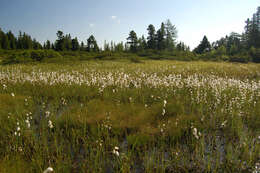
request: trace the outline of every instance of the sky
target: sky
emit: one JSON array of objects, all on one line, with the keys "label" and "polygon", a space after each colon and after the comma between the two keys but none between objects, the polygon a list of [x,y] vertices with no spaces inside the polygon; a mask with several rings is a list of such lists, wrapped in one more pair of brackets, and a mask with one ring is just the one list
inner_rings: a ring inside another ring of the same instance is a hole
[{"label": "sky", "polygon": [[56,39],[56,34],[59,29],[66,34],[70,33],[72,37],[77,37],[79,41],[86,41],[90,35],[94,35],[99,45],[102,47],[105,39],[108,43],[112,40],[116,42],[126,42],[129,33],[132,29],[136,32],[138,37],[144,36],[147,37],[147,28],[149,24],[153,24],[157,30],[160,26],[160,24],[168,19],[175,25],[178,31],[178,36],[177,41],[182,41],[193,49],[199,44],[205,34],[211,43],[232,32],[243,33],[246,19],[251,18],[256,9],[260,4],[260,0],[159,0],[66,0],[0,0],[0,28],[6,32],[10,30],[17,36],[19,31],[26,32],[34,38],[42,43],[48,39],[54,42]]}]

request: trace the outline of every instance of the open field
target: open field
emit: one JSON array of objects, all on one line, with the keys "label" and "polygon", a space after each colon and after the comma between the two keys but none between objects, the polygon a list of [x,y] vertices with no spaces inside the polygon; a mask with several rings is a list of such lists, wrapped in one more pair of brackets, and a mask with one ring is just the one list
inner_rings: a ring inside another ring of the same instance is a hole
[{"label": "open field", "polygon": [[124,60],[116,61],[84,61],[71,64],[36,64],[0,66],[0,172],[25,172],[29,173],[42,172],[49,166],[53,167],[54,172],[177,172],[253,172],[260,171],[260,64],[240,64],[205,62],[193,62],[159,61],[146,60],[141,63],[135,63]]}]

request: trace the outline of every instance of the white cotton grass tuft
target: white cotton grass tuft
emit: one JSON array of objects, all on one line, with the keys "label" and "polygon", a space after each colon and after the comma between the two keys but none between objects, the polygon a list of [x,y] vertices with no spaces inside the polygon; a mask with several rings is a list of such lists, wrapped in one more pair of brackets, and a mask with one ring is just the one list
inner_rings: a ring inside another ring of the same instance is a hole
[{"label": "white cotton grass tuft", "polygon": [[54,127],[51,120],[49,120],[48,123],[49,128],[52,129]]},{"label": "white cotton grass tuft", "polygon": [[117,156],[121,155],[119,153],[119,147],[115,146],[112,152],[114,154]]},{"label": "white cotton grass tuft", "polygon": [[46,170],[45,169],[43,173],[46,173],[53,172],[53,168],[52,167],[48,167]]}]

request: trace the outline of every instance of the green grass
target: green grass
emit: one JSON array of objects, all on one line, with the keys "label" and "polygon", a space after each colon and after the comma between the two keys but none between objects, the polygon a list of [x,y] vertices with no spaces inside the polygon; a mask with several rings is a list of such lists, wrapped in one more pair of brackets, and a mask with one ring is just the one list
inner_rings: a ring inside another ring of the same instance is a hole
[{"label": "green grass", "polygon": [[[190,62],[141,60],[141,63],[122,59],[114,61],[79,61],[72,64],[62,64],[48,63],[0,66],[0,172],[41,172],[50,166],[57,172],[174,172],[253,172],[256,164],[260,161],[259,153],[260,119],[260,64],[241,64],[206,62]],[[115,151],[115,147],[119,147],[119,157]]]}]

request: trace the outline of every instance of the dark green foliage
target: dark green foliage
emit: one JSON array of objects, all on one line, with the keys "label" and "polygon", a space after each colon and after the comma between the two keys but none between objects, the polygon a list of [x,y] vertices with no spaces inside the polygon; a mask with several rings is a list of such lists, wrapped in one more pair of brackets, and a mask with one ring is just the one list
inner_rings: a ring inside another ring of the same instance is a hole
[{"label": "dark green foliage", "polygon": [[229,61],[232,62],[247,63],[251,60],[250,59],[248,56],[239,54],[235,54],[237,55],[230,56],[230,57]]},{"label": "dark green foliage", "polygon": [[200,54],[207,52],[209,52],[211,50],[211,46],[209,41],[208,40],[206,36],[204,36],[202,41],[201,42],[198,46],[198,47],[194,49],[194,52]]},{"label": "dark green foliage", "polygon": [[166,36],[166,48],[171,51],[174,50],[175,45],[175,41],[177,37],[177,31],[176,27],[172,24],[170,20],[168,20],[170,19],[166,20],[165,24]]},{"label": "dark green foliage", "polygon": [[12,32],[10,31],[6,34],[8,37],[10,48],[11,49],[16,49],[16,39]]},{"label": "dark green foliage", "polygon": [[10,45],[8,37],[5,33],[2,39],[2,48],[5,49],[10,49]]},{"label": "dark green foliage", "polygon": [[130,46],[130,51],[132,52],[136,52],[137,51],[138,41],[136,33],[132,30],[133,31],[130,31],[128,39],[127,37],[127,42]]},{"label": "dark green foliage", "polygon": [[46,49],[51,49],[51,44],[49,40],[47,40],[46,43]]},{"label": "dark green foliage", "polygon": [[150,24],[147,29],[148,31],[147,44],[147,48],[150,49],[155,49],[156,47],[156,38],[155,27],[151,24]]},{"label": "dark green foliage", "polygon": [[164,23],[161,23],[161,28],[158,30],[156,35],[157,47],[158,50],[164,50],[166,47],[166,38],[165,27]]},{"label": "dark green foliage", "polygon": [[61,59],[62,57],[59,53],[53,50],[26,50],[24,51],[16,51],[11,53],[8,57],[3,60],[2,64],[8,65],[7,64],[23,63],[34,62],[49,61],[49,59]]},{"label": "dark green foliage", "polygon": [[143,51],[147,48],[147,44],[145,39],[143,35],[142,37],[138,39],[138,49],[137,47],[138,51],[138,52],[142,52]]},{"label": "dark green foliage", "polygon": [[253,47],[252,46],[249,52],[251,57],[252,57],[252,61],[256,63],[260,63],[260,48],[257,49]]},{"label": "dark green foliage", "polygon": [[55,43],[55,49],[58,51],[64,51],[65,49],[65,45],[64,36],[62,31],[57,31],[56,35],[57,35],[58,38]]},{"label": "dark green foliage", "polygon": [[76,36],[73,40],[72,38],[72,44],[71,42],[72,46],[72,50],[75,51],[79,50],[80,46],[79,47],[79,43]]},{"label": "dark green foliage", "polygon": [[256,13],[254,13],[251,19],[252,20],[248,19],[247,18],[246,23],[244,37],[244,41],[245,45],[248,49],[252,47],[259,48],[260,48],[260,7],[258,7]]},{"label": "dark green foliage", "polygon": [[95,37],[92,35],[87,39],[87,51],[90,52],[98,52],[99,50]]}]

